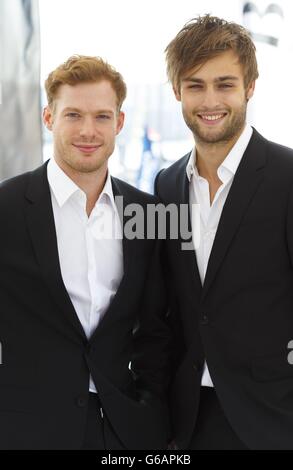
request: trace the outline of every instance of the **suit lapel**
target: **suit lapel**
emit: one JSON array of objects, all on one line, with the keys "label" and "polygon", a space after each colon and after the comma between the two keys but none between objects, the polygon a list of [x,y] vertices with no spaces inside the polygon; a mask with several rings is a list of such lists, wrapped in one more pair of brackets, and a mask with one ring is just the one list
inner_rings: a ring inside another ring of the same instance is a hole
[{"label": "suit lapel", "polygon": [[85,338],[85,334],[63,282],[59,261],[57,241],[53,211],[49,186],[47,178],[47,163],[33,172],[32,172],[26,195],[27,202],[26,213],[27,226],[30,234],[34,250],[45,282],[52,296],[67,319],[78,332]]},{"label": "suit lapel", "polygon": [[[183,158],[181,167],[178,172],[177,176],[177,180],[175,186],[175,195],[176,199],[175,200],[179,208],[181,203],[182,204],[188,205],[188,230],[191,234],[192,229],[191,226],[191,222],[189,200],[189,183],[186,172],[186,167],[191,154],[188,154],[184,160]],[[194,249],[190,250],[182,250],[182,244],[184,241],[179,235],[180,251],[180,257],[179,257],[182,261],[182,269],[185,274],[187,268],[188,277],[193,285],[192,287],[196,289],[196,292],[201,292],[202,286]],[[192,291],[192,297],[194,297],[194,291]],[[171,189],[174,191],[174,188]]]},{"label": "suit lapel", "polygon": [[[128,281],[128,276],[132,263],[135,258],[135,254],[136,240],[130,240],[125,237],[124,230],[125,225],[131,217],[124,214],[124,207],[134,202],[129,198],[127,190],[122,181],[112,177],[112,185],[113,193],[121,222],[123,239],[122,237],[123,261],[123,265],[124,271],[122,279],[116,293],[109,306],[105,314],[100,321],[95,331],[90,339],[91,344],[95,340],[96,336],[101,334],[106,326],[107,327],[113,322],[117,321],[117,312],[121,311],[123,306],[127,305],[125,301],[125,293],[129,291],[126,288]],[[119,200],[116,198],[118,197],[123,198]]]},{"label": "suit lapel", "polygon": [[[27,204],[26,213],[27,226],[31,237],[34,250],[45,282],[52,296],[67,319],[78,332],[86,339],[84,331],[63,282],[59,260],[56,232],[51,197],[47,175],[47,163],[31,174],[30,181],[26,193]],[[131,262],[134,258],[133,254],[136,243],[126,238],[123,231],[123,256],[124,274],[116,294],[109,307],[108,311],[101,321],[96,331],[99,330],[104,321],[108,322],[111,317],[111,311],[115,311],[116,306],[119,305],[119,300],[123,291],[123,287],[127,281],[127,276]],[[123,200],[123,206],[131,203],[127,196],[123,183],[112,177],[112,186],[114,196],[122,196]],[[124,215],[124,207],[121,207],[121,211],[118,210],[123,229],[129,218]]]},{"label": "suit lapel", "polygon": [[209,260],[203,288],[203,297],[206,295],[226,255],[230,245],[238,229],[242,219],[248,206],[259,186],[263,178],[263,169],[265,165],[266,157],[266,142],[255,130],[244,154],[236,173],[222,212],[213,246]]},{"label": "suit lapel", "polygon": [[[131,257],[130,255],[132,246],[129,239],[125,237],[124,230],[125,225],[130,218],[130,217],[125,216],[124,211],[124,207],[132,202],[128,199],[127,194],[123,186],[122,182],[117,179],[112,177],[112,189],[119,215],[123,233],[122,243],[123,249],[123,259],[124,275],[128,270]],[[120,203],[118,198],[120,198],[121,204]]]}]

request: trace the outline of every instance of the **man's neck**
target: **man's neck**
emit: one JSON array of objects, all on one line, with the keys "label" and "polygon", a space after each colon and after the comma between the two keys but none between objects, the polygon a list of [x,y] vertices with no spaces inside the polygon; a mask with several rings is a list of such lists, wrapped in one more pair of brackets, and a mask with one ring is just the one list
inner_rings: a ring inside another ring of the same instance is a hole
[{"label": "man's neck", "polygon": [[220,142],[211,144],[200,141],[195,140],[196,152],[196,164],[199,175],[207,180],[209,184],[210,204],[212,205],[213,201],[218,190],[223,183],[220,179],[217,172],[218,169],[225,159],[239,138],[243,130],[243,128],[234,138],[227,142]]},{"label": "man's neck", "polygon": [[196,156],[196,164],[198,171],[201,176],[209,181],[218,181],[217,171],[219,167],[223,162],[239,138],[243,130],[243,128],[235,137],[227,142],[207,143],[200,141],[195,138]]},{"label": "man's neck", "polygon": [[107,166],[107,162],[100,168],[94,172],[84,173],[73,169],[67,165],[62,162],[56,160],[57,164],[72,181],[86,194],[87,202],[86,207],[87,215],[89,216],[95,205],[104,187],[107,177],[108,168]]},{"label": "man's neck", "polygon": [[219,167],[225,159],[229,152],[226,146],[224,146],[217,144],[207,144],[196,143],[196,164],[199,175],[208,180],[213,180],[217,179],[217,171]]},{"label": "man's neck", "polygon": [[86,206],[86,210],[88,217],[89,217],[103,189],[106,181],[107,175],[107,166],[102,173],[99,169],[99,171],[92,174],[82,174],[78,181],[73,181],[85,192],[87,200]]}]

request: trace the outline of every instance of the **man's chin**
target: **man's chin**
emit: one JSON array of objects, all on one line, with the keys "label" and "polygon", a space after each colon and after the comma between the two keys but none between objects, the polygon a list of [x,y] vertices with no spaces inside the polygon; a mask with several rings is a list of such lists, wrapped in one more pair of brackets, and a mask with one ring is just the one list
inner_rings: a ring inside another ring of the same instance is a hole
[{"label": "man's chin", "polygon": [[76,170],[75,171],[86,174],[98,172],[102,168],[105,166],[105,162],[104,164],[83,164],[76,165],[74,169]]},{"label": "man's chin", "polygon": [[226,136],[211,136],[199,135],[195,137],[197,138],[197,140],[207,144],[214,144],[221,143],[229,141],[230,140],[224,137]]},{"label": "man's chin", "polygon": [[76,172],[83,173],[87,174],[96,172],[100,170],[101,168],[105,167],[107,160],[99,161],[92,157],[88,156],[86,157],[80,158],[80,157],[77,159],[75,158],[70,161],[71,162],[67,161],[72,170]]},{"label": "man's chin", "polygon": [[233,141],[235,137],[239,135],[239,131],[241,130],[244,125],[242,126],[230,126],[229,128],[225,127],[220,129],[212,128],[214,129],[203,129],[196,126],[194,129],[193,133],[196,139],[202,143],[211,144],[220,144],[220,143],[224,144]]},{"label": "man's chin", "polygon": [[195,137],[200,141],[204,143],[208,143],[213,144],[223,142],[229,140],[228,133],[222,130],[210,129],[212,130],[203,131],[195,128],[194,133]]}]

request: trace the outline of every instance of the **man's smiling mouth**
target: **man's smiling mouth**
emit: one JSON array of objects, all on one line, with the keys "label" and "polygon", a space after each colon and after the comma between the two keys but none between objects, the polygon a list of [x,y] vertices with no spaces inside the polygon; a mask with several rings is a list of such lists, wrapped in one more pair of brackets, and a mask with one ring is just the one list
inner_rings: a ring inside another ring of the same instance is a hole
[{"label": "man's smiling mouth", "polygon": [[198,113],[197,116],[204,122],[210,124],[215,124],[221,121],[227,114],[228,113]]},{"label": "man's smiling mouth", "polygon": [[97,150],[101,145],[93,145],[77,144],[73,144],[74,147],[81,151],[85,153],[91,153]]}]

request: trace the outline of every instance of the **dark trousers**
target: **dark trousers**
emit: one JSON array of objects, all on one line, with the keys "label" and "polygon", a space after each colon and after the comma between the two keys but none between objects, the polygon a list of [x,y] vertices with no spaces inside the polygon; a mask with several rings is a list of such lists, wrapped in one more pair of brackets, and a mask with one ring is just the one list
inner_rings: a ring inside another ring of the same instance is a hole
[{"label": "dark trousers", "polygon": [[102,406],[98,396],[96,393],[89,393],[89,398],[85,434],[83,444],[81,450],[125,450],[125,448],[112,426],[104,410],[102,410]]},{"label": "dark trousers", "polygon": [[200,403],[199,410],[195,427],[190,444],[189,449],[194,450],[248,450],[248,448],[243,444],[235,433],[227,419],[223,411],[214,389],[209,387],[201,387]]},{"label": "dark trousers", "polygon": [[90,393],[89,396],[87,419],[85,434],[82,450],[105,450],[104,428],[104,424],[102,415],[101,410],[101,405],[98,396],[94,393]]}]

